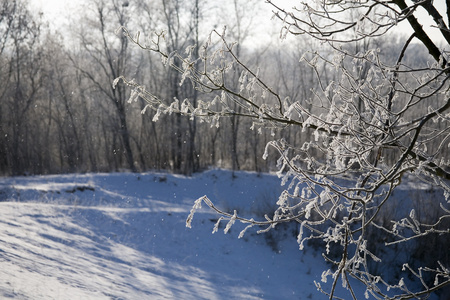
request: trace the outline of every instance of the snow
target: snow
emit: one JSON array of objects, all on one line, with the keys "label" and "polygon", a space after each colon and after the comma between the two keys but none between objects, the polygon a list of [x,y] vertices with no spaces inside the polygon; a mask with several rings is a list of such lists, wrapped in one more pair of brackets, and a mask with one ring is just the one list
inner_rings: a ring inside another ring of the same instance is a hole
[{"label": "snow", "polygon": [[[300,252],[296,239],[298,227],[276,226],[276,232],[256,235],[257,228],[250,228],[240,240],[238,236],[244,225],[236,223],[227,234],[222,233],[227,221],[222,221],[218,233],[211,233],[219,217],[205,207],[197,211],[192,222],[192,229],[186,228],[186,219],[195,200],[206,194],[219,208],[260,219],[275,202],[281,191],[280,181],[275,175],[212,170],[189,177],[158,173],[135,174],[131,173],[95,174],[0,178],[0,298],[29,299],[284,299],[327,299],[315,289],[314,281],[320,282],[322,274],[328,268],[321,256],[307,247]],[[355,283],[355,293],[363,298],[365,288]],[[347,294],[340,288],[337,294],[347,298]],[[326,289],[332,283],[320,283]],[[277,241],[275,235],[284,236]]]}]

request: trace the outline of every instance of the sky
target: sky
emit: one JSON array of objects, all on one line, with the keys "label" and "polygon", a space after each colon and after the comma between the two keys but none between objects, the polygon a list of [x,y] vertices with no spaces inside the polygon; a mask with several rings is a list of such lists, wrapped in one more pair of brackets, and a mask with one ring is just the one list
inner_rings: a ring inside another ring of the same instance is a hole
[{"label": "sky", "polygon": [[[71,12],[76,11],[76,8],[79,8],[81,3],[86,1],[84,0],[75,0],[77,1],[69,0],[29,0],[32,6],[36,9],[42,10],[45,19],[49,22],[51,29],[57,29],[63,26],[71,25],[68,20],[70,20]],[[443,39],[437,29],[430,28],[430,24],[432,24],[432,20],[423,9],[419,12],[422,21],[424,16],[428,19],[423,24],[427,32],[431,35],[433,39]],[[436,1],[434,2],[440,12],[445,12],[445,5],[444,1]],[[274,1],[280,3],[289,3],[284,5],[287,7],[292,7],[293,3],[299,2],[301,1],[285,0]],[[404,32],[407,32],[411,30],[409,26],[405,21],[400,30]],[[267,22],[266,24],[272,24],[274,23]]]},{"label": "sky", "polygon": [[64,25],[68,25],[69,19],[72,12],[76,11],[76,8],[80,6],[80,3],[84,2],[84,0],[75,0],[77,1],[69,0],[29,0],[33,8],[34,9],[42,11],[44,15],[45,20],[49,22],[50,27],[53,29],[57,29]]}]

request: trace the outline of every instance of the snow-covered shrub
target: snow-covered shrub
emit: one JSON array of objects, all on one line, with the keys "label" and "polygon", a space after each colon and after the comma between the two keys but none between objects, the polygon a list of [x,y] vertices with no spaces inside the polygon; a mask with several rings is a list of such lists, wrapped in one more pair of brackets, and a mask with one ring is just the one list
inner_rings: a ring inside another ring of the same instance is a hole
[{"label": "snow-covered shrub", "polygon": [[273,217],[273,212],[277,209],[276,200],[280,193],[276,190],[266,189],[262,188],[260,192],[255,198],[255,199],[250,202],[250,206],[249,210],[252,215],[256,217],[267,215],[271,218]]},{"label": "snow-covered shrub", "polygon": [[7,201],[11,201],[9,200],[14,199],[16,194],[18,194],[17,191],[12,188],[8,187],[1,187],[0,190],[0,202]]}]

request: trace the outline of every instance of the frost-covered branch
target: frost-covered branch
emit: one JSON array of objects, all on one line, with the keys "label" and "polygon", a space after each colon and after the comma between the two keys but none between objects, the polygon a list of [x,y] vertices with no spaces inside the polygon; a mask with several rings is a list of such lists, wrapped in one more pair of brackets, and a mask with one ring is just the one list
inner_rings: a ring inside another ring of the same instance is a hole
[{"label": "frost-covered branch", "polygon": [[[189,84],[203,96],[196,102],[186,99],[163,99],[144,86],[124,77],[117,78],[114,85],[121,81],[132,88],[131,101],[141,98],[148,104],[145,108],[155,110],[154,121],[162,114],[180,114],[219,127],[222,119],[230,116],[248,118],[252,123],[251,129],[278,131],[282,137],[283,130],[294,129],[302,139],[275,138],[267,143],[263,158],[271,160],[274,151],[278,156],[277,173],[284,188],[276,203],[278,207],[270,217],[243,216],[221,210],[206,196],[197,199],[186,221],[186,226],[191,227],[195,212],[204,203],[220,216],[213,229],[217,232],[221,222],[226,222],[225,233],[238,221],[246,226],[239,236],[255,226],[260,228],[259,233],[270,231],[279,223],[294,222],[299,226],[298,243],[301,250],[310,242],[321,245],[323,258],[335,267],[322,273],[322,282],[331,276],[333,280],[330,291],[323,291],[333,300],[339,281],[355,300],[351,277],[367,286],[366,296],[378,299],[407,299],[426,295],[450,283],[449,266],[442,263],[411,267],[406,257],[399,267],[416,279],[411,281],[378,275],[374,266],[387,264],[379,245],[393,249],[439,235],[449,235],[450,211],[446,208],[449,200],[450,159],[448,149],[450,145],[450,94],[448,54],[436,46],[420,25],[415,13],[419,6],[433,5],[431,1],[415,1],[408,7],[403,0],[366,0],[362,1],[315,1],[288,11],[267,0],[275,10],[275,16],[283,22],[282,34],[306,35],[320,41],[324,48],[305,52],[301,61],[307,70],[316,76],[310,97],[305,99],[290,99],[282,89],[274,88],[260,72],[261,68],[247,65],[235,50],[236,44],[228,40],[225,29],[221,32],[213,30],[202,45],[195,45],[169,52],[164,44],[167,37],[165,32],[156,33],[146,41],[122,28],[122,32],[141,48],[159,55],[164,65],[180,74],[180,85]],[[408,182],[427,182],[439,191],[439,197],[426,202],[433,205],[433,216],[421,217],[413,202],[400,208],[394,195]],[[395,29],[399,22],[409,22],[415,32],[408,37],[400,39],[404,42],[386,54],[379,47],[380,37]],[[425,62],[411,60],[410,53],[417,50],[416,40],[430,53]],[[441,22],[433,7],[428,7],[437,22]],[[441,31],[446,32],[446,26],[441,24]],[[239,80],[233,80],[235,74],[239,74]],[[324,290],[320,284],[316,283],[319,290]],[[418,263],[430,263],[424,259]]]}]

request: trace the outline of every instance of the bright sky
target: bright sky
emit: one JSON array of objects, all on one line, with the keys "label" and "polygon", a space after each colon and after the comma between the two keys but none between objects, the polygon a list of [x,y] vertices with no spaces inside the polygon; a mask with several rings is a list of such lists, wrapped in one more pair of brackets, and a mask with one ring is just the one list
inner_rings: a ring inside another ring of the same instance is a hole
[{"label": "bright sky", "polygon": [[34,9],[42,11],[46,20],[48,21],[52,29],[56,29],[64,24],[67,25],[69,24],[69,20],[72,11],[73,12],[77,10],[75,9],[81,5],[79,4],[85,1],[83,0],[29,0],[31,4]]},{"label": "bright sky", "polygon": [[[69,21],[70,19],[71,13],[75,12],[82,2],[86,2],[83,0],[29,0],[35,9],[42,10],[46,18],[49,22],[51,27],[55,29],[63,25],[70,25]],[[430,28],[430,24],[433,23],[431,17],[428,21],[423,24],[425,29],[435,38],[441,39],[442,38],[440,34],[437,29]],[[444,16],[445,14],[445,4],[443,0],[439,1],[434,1],[434,3]],[[300,2],[301,1],[285,0],[279,0],[273,2],[282,3],[290,3],[285,5],[288,8],[292,7],[292,3]],[[409,25],[404,22],[404,30],[403,28],[400,30],[407,32],[410,30]],[[422,10],[421,12],[422,16],[427,16],[427,13]]]}]

